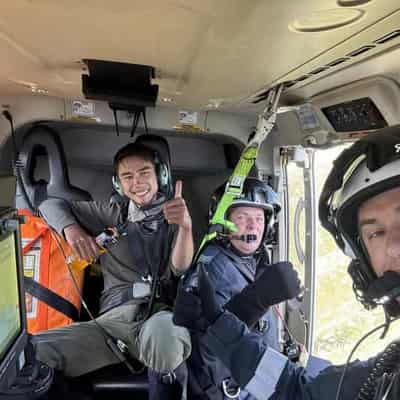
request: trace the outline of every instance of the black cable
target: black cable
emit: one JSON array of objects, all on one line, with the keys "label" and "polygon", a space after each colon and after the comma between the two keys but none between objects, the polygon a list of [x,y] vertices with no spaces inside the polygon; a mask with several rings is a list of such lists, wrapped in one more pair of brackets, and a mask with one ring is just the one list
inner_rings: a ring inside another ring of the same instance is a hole
[{"label": "black cable", "polygon": [[382,377],[382,381],[380,387],[377,389],[379,390],[377,394],[376,392],[376,396],[379,400],[380,399],[382,398],[384,389],[385,389],[387,377],[387,374],[383,374]]},{"label": "black cable", "polygon": [[117,115],[117,111],[114,107],[113,109],[112,108],[113,112],[114,119],[116,130],[117,136],[119,136],[119,128]]},{"label": "black cable", "polygon": [[[136,371],[131,364],[127,359],[124,353],[128,353],[129,355],[129,350],[126,344],[121,340],[111,335],[102,325],[98,323],[97,319],[94,317],[82,296],[79,287],[73,274],[71,268],[70,264],[66,262],[69,274],[76,290],[79,295],[80,300],[82,304],[89,316],[96,326],[102,333],[106,340],[107,344],[114,354],[119,360],[120,362],[124,363],[131,373],[135,375],[144,371],[144,367]],[[67,259],[64,251],[60,242],[57,232],[50,228],[59,248],[62,253],[64,258]]]},{"label": "black cable", "polygon": [[30,210],[35,214],[35,208],[31,200],[28,195],[19,169],[18,160],[18,151],[16,141],[14,125],[12,116],[8,110],[3,110],[2,115],[10,122],[13,151],[12,168],[15,175],[23,196]]},{"label": "black cable", "polygon": [[204,131],[207,132],[208,115],[209,111],[208,110],[205,112],[204,125]]},{"label": "black cable", "polygon": [[[167,246],[164,241],[163,254],[159,262],[155,271],[152,283],[151,294],[146,312],[141,320],[144,321],[150,317],[153,309],[155,297],[156,297],[157,291],[161,283],[161,279],[160,272],[162,263],[168,262],[170,255],[170,249],[172,244],[172,240],[168,240]],[[146,248],[144,247],[143,249],[148,267],[151,272],[151,267],[150,258]],[[170,236],[171,228],[168,224],[167,234],[167,238]]]},{"label": "black cable", "polygon": [[18,155],[18,153],[16,141],[15,132],[12,115],[10,113],[8,110],[3,110],[2,115],[9,121],[11,128],[11,132],[13,151],[13,161],[12,159],[13,167],[14,167],[16,163]]},{"label": "black cable", "polygon": [[132,139],[136,131],[138,124],[140,116],[140,111],[136,110],[135,109],[134,114],[133,121],[130,136]]},{"label": "black cable", "polygon": [[132,139],[136,131],[140,120],[140,116],[143,115],[143,119],[145,132],[147,134],[149,133],[148,128],[146,116],[146,111],[145,107],[136,107],[134,112],[133,115],[133,121],[130,136]]},{"label": "black cable", "polygon": [[148,134],[149,134],[147,122],[146,115],[146,109],[143,107],[142,111],[144,124],[145,129],[145,133]]},{"label": "black cable", "polygon": [[132,374],[135,375],[142,373],[145,367],[138,369],[140,370],[135,370],[132,365],[128,360],[125,355],[127,352],[130,356],[129,350],[127,346],[121,339],[115,338],[100,324],[98,322],[91,312],[81,293],[79,286],[76,281],[75,277],[72,272],[70,264],[67,261],[67,257],[62,246],[61,241],[59,235],[46,221],[43,214],[39,211],[41,217],[50,230],[51,234],[54,239],[66,262],[67,267],[69,274],[82,305],[89,316],[89,317],[105,338],[106,343],[110,349],[120,362],[124,363],[125,365]]},{"label": "black cable", "polygon": [[279,306],[277,305],[272,305],[271,307],[276,317],[281,320],[283,328],[288,336],[289,340],[296,344],[300,344],[301,342],[296,339],[296,338],[289,328],[288,324],[287,323],[279,310]]},{"label": "black cable", "polygon": [[17,181],[20,185],[21,186],[19,186],[27,204],[32,213],[36,214],[37,212],[36,208],[35,208],[33,203],[29,197],[24,184],[23,181],[20,170],[18,165],[15,166],[15,170]]},{"label": "black cable", "polygon": [[390,325],[391,321],[392,322],[389,314],[385,307],[384,309],[385,321],[385,326],[381,336],[380,335],[380,339],[383,339],[386,335],[389,329]]},{"label": "black cable", "polygon": [[[348,357],[340,378],[336,394],[335,400],[339,400],[342,387],[345,375],[347,371],[348,366],[352,357],[356,350],[363,341],[371,335],[377,331],[383,328],[386,329],[387,327],[388,322],[386,321],[382,324],[374,328],[368,332],[363,336],[359,340],[353,348]],[[394,321],[398,319],[399,317],[389,320],[389,324]]]},{"label": "black cable", "polygon": [[[95,325],[100,331],[104,337],[106,342],[110,349],[118,359],[120,362],[124,363],[132,374],[136,375],[143,372],[144,367],[138,370],[135,370],[126,357],[125,353],[129,354],[129,350],[126,344],[122,340],[115,338],[101,325],[100,325],[91,312],[81,294],[79,287],[73,274],[70,265],[67,261],[67,257],[62,246],[59,235],[47,222],[43,213],[39,211],[40,215],[50,231],[66,262],[69,274],[80,299],[82,305]],[[168,246],[164,247],[164,253],[162,258],[157,266],[157,268],[153,282],[151,297],[145,314],[143,318],[137,322],[139,323],[144,321],[150,316],[157,291],[159,283],[159,272],[162,264],[170,253],[168,253],[171,243],[168,243]],[[107,247],[107,250],[114,259],[115,261],[120,262],[120,261]],[[150,266],[148,253],[145,251],[146,260],[149,265]],[[168,233],[171,227],[168,226]],[[128,266],[121,262],[122,265]],[[140,274],[138,275],[142,276],[144,275]]]},{"label": "black cable", "polygon": [[377,395],[374,399],[381,400],[386,400],[388,395],[389,395],[395,380],[394,381],[394,376],[391,374],[384,373],[382,376],[382,382],[379,389],[379,393]]},{"label": "black cable", "polygon": [[[388,387],[393,383],[394,379],[400,368],[400,341],[398,340],[390,343],[375,359],[374,365],[365,381],[359,390],[357,400],[368,400],[377,399],[381,400],[386,397],[380,397],[381,393],[386,389],[386,394],[388,394]],[[378,387],[380,392],[376,393]]]}]

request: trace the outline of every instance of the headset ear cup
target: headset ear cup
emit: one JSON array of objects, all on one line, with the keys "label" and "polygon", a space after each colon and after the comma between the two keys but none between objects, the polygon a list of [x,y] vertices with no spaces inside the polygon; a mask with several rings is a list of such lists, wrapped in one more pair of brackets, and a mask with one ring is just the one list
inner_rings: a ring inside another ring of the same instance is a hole
[{"label": "headset ear cup", "polygon": [[365,275],[362,270],[360,265],[361,261],[358,259],[352,259],[348,267],[348,272],[352,279],[354,283],[356,289],[362,291],[366,291],[368,287],[371,282],[369,280]]},{"label": "headset ear cup", "polygon": [[355,293],[357,300],[361,302],[366,309],[370,309],[375,307],[376,303],[369,298],[368,293],[368,289],[370,285],[374,279],[367,272],[363,266],[364,261],[361,259],[353,259],[350,263],[348,267],[348,272],[353,282],[353,290]]},{"label": "headset ear cup", "polygon": [[157,174],[159,186],[159,189],[163,192],[164,192],[167,197],[169,197],[173,195],[173,191],[171,175],[170,174],[168,165],[164,163],[160,163],[158,164],[157,165]]},{"label": "headset ear cup", "polygon": [[118,177],[115,175],[113,175],[112,180],[112,184],[115,191],[121,196],[123,196],[124,195],[120,185]]},{"label": "headset ear cup", "polygon": [[168,185],[169,178],[168,175],[168,170],[165,164],[160,164],[160,182],[162,186],[164,186]]},{"label": "headset ear cup", "polygon": [[159,186],[159,190],[163,191],[163,183],[162,174],[163,170],[162,168],[162,164],[158,163],[156,163],[156,169],[157,181]]},{"label": "headset ear cup", "polygon": [[273,213],[269,213],[265,210],[265,221],[264,236],[263,240],[265,244],[270,244],[277,241],[275,236],[278,228],[278,224],[275,212]]},{"label": "headset ear cup", "polygon": [[155,154],[154,159],[158,181],[158,183],[160,187],[159,189],[163,191],[165,190],[167,185],[168,185],[168,168],[164,163],[160,161],[157,154]]}]

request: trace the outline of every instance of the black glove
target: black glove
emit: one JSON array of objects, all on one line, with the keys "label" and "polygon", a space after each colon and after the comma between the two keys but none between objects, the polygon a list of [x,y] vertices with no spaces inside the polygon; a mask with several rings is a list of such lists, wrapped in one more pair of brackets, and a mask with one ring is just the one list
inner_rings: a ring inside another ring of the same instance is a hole
[{"label": "black glove", "polygon": [[197,288],[184,288],[181,283],[178,287],[177,297],[175,301],[173,315],[173,321],[175,325],[182,326],[193,332],[204,332],[206,329],[208,324],[204,317],[201,300],[197,293]]},{"label": "black glove", "polygon": [[300,281],[297,273],[290,262],[281,262],[276,264],[267,265],[264,272],[251,284],[247,286],[239,293],[232,297],[230,301],[225,306],[226,309],[234,314],[248,326],[250,327],[256,323],[266,312],[270,306],[295,297],[301,292]]},{"label": "black glove", "polygon": [[173,317],[173,321],[176,325],[185,327],[194,332],[204,332],[208,326],[214,323],[214,322],[223,311],[217,300],[212,283],[207,273],[201,265],[198,270],[198,288],[193,287],[189,288],[184,288],[181,284],[178,290],[178,294],[175,303]]}]

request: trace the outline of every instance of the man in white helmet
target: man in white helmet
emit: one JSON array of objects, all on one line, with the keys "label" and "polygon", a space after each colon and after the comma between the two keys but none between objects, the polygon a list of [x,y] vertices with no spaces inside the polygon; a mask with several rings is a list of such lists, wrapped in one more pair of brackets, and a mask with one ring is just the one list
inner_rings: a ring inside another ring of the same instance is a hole
[{"label": "man in white helmet", "polygon": [[[382,305],[388,320],[400,316],[400,126],[394,126],[370,135],[358,141],[340,155],[326,181],[320,198],[319,213],[322,224],[333,236],[341,249],[352,258],[349,269],[357,299],[368,309]],[[293,364],[288,359],[265,344],[246,328],[234,306],[220,307],[214,299],[207,271],[201,271],[199,281],[199,294],[203,314],[209,325],[207,332],[209,346],[229,369],[238,384],[258,399],[311,400],[400,399],[400,341],[390,344],[384,352],[364,362],[356,361],[344,366],[328,367],[315,377],[308,376],[304,369]],[[194,296],[194,293],[181,292],[179,296]]]}]

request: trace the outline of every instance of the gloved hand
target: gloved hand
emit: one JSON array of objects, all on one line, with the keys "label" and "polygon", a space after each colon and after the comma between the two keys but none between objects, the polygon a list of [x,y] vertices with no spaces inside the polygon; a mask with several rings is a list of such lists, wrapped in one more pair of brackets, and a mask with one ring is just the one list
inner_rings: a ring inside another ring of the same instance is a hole
[{"label": "gloved hand", "polygon": [[196,332],[204,332],[206,329],[208,324],[204,317],[201,301],[200,296],[199,298],[197,288],[185,288],[180,282],[178,289],[177,295],[174,306],[173,315],[173,321],[175,325],[186,327],[189,331]]},{"label": "gloved hand", "polygon": [[198,287],[184,288],[183,285],[180,285],[174,307],[173,320],[174,323],[179,326],[183,326],[190,330],[195,332],[197,331],[204,332],[218,317],[223,311],[217,300],[212,283],[207,273],[201,265],[198,271]]},{"label": "gloved hand", "polygon": [[230,301],[224,307],[234,314],[248,326],[250,327],[256,323],[266,312],[270,306],[295,297],[301,292],[300,281],[297,273],[290,262],[281,262],[276,264],[267,265],[264,272],[251,284],[247,286],[239,293],[232,297]]},{"label": "gloved hand", "polygon": [[[251,284],[247,286],[239,293],[234,296],[225,304],[224,308],[234,314],[248,326],[250,327],[256,323],[266,312],[270,306],[295,297],[300,293],[300,281],[296,272],[290,262],[281,262],[276,264],[268,265],[263,273]],[[208,274],[201,266],[198,273],[198,287],[191,292],[186,289],[180,288],[178,294],[175,304],[173,320],[176,325],[184,326],[190,330],[199,331],[203,331],[216,320],[223,311],[217,300],[213,286]]]}]

